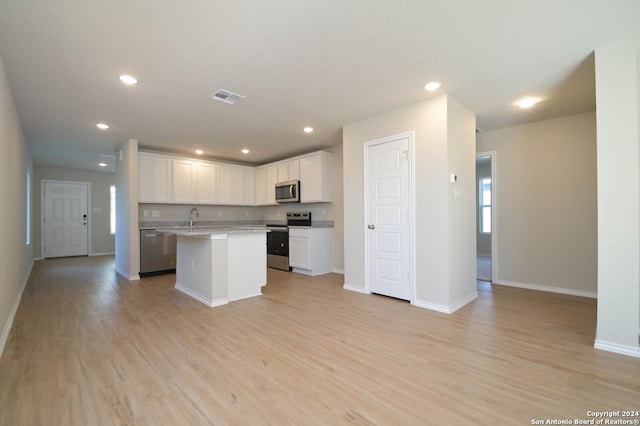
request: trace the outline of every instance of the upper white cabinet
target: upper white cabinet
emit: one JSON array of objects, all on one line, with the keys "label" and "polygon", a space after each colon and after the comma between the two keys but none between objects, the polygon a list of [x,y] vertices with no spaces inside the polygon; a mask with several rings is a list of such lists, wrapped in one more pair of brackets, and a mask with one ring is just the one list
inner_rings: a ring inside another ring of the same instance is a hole
[{"label": "upper white cabinet", "polygon": [[180,159],[173,159],[173,171],[172,202],[180,204],[192,204],[196,202],[196,161]]},{"label": "upper white cabinet", "polygon": [[290,160],[278,163],[277,164],[277,183],[295,180],[300,180],[300,160],[296,159],[297,160]]},{"label": "upper white cabinet", "polygon": [[255,205],[267,205],[266,176],[267,167],[257,167],[255,171]]},{"label": "upper white cabinet", "polygon": [[218,164],[217,167],[218,178],[217,185],[217,204],[230,205],[245,205],[245,194],[244,171],[244,167],[231,165],[224,165]]},{"label": "upper white cabinet", "polygon": [[196,165],[196,204],[215,204],[217,201],[217,172],[215,164],[211,163],[198,162]]},{"label": "upper white cabinet", "polygon": [[243,167],[244,179],[244,205],[248,205],[250,206],[256,204],[256,169],[253,167]]},{"label": "upper white cabinet", "polygon": [[332,153],[321,151],[314,153],[258,167],[244,166],[168,156],[154,153],[139,152],[139,203],[203,204],[230,205],[276,205],[275,196],[275,183],[293,180],[300,180],[301,203],[332,202]]},{"label": "upper white cabinet", "polygon": [[266,168],[266,205],[276,205],[275,196],[275,184],[278,183],[278,165],[268,165]]},{"label": "upper white cabinet", "polygon": [[139,202],[148,203],[168,203],[172,202],[171,192],[172,184],[172,160],[168,157],[152,154],[140,152],[138,157],[139,183]]},{"label": "upper white cabinet", "polygon": [[324,151],[320,151],[301,158],[300,159],[300,189],[301,203],[328,202],[332,202],[332,154]]}]

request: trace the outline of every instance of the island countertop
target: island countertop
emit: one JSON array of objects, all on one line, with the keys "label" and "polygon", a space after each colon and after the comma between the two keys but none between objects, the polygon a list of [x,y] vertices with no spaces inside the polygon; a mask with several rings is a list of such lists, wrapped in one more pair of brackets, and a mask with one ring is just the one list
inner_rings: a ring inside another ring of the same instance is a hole
[{"label": "island countertop", "polygon": [[212,226],[210,227],[185,227],[175,228],[171,227],[161,228],[155,228],[156,230],[181,236],[210,239],[223,237],[230,234],[262,233],[271,232],[263,226]]}]

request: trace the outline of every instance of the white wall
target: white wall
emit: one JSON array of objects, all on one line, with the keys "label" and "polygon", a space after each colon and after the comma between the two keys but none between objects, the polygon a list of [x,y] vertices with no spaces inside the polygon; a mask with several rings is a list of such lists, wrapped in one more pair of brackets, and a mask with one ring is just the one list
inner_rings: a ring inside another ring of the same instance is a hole
[{"label": "white wall", "polygon": [[640,313],[640,155],[640,38],[596,49],[595,55],[596,77],[597,138],[598,218],[598,315],[595,347],[624,354],[640,357],[639,331]]},{"label": "white wall", "polygon": [[477,137],[477,152],[496,150],[496,175],[494,179],[497,202],[495,209],[496,221],[496,244],[494,258],[496,269],[495,283],[527,287],[593,297],[596,291],[597,261],[596,129],[594,112],[479,133]]},{"label": "white wall", "polygon": [[[365,260],[364,185],[363,146],[364,142],[410,131],[415,131],[415,219],[416,271],[415,282],[416,304],[438,310],[451,311],[462,302],[471,300],[476,293],[475,268],[475,135],[475,116],[452,97],[442,96],[401,108],[345,126],[343,132],[344,225],[345,287],[365,291]],[[449,173],[455,173],[460,177],[457,184],[449,184]],[[461,199],[454,199],[455,188],[461,191]]]},{"label": "white wall", "polygon": [[[134,280],[139,279],[139,234],[138,211],[138,140],[131,139],[116,150],[116,253],[115,260],[117,272],[128,280]],[[120,155],[123,155],[123,161],[119,161]]]},{"label": "white wall", "polygon": [[8,83],[4,66],[0,57],[0,141],[2,149],[0,160],[0,193],[2,204],[0,211],[0,222],[3,226],[2,238],[0,240],[0,316],[0,355],[2,354],[11,326],[15,314],[33,262],[32,247],[26,244],[27,226],[31,225],[27,217],[27,194],[26,175],[28,169],[33,170],[32,163]]},{"label": "white wall", "polygon": [[[36,167],[34,171],[33,188],[33,219],[32,223],[34,235],[33,241],[34,257],[42,257],[41,248],[41,225],[42,221],[41,200],[41,180],[53,180],[87,182],[91,182],[91,206],[89,206],[89,221],[91,228],[90,254],[112,254],[115,250],[115,237],[110,232],[110,186],[115,184],[115,173],[106,172],[53,168]],[[98,212],[94,212],[95,207],[101,210]]]}]

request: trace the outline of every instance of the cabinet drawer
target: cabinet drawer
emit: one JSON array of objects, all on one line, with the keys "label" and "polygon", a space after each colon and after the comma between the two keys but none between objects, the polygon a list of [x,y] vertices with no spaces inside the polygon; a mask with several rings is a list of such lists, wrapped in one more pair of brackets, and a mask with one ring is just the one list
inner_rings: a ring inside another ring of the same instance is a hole
[{"label": "cabinet drawer", "polygon": [[289,236],[292,237],[299,237],[308,238],[310,235],[310,229],[308,228],[298,228],[290,227],[289,230]]}]

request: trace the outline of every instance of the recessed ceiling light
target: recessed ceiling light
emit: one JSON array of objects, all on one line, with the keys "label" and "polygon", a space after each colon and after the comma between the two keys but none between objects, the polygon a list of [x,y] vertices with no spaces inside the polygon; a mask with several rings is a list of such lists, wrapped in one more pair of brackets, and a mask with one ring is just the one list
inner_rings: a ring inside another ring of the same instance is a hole
[{"label": "recessed ceiling light", "polygon": [[107,165],[107,163],[106,163],[101,162],[97,164],[101,167],[106,167]]},{"label": "recessed ceiling light", "polygon": [[249,154],[250,152],[250,150],[245,148],[246,149],[242,149],[241,152],[244,154]]},{"label": "recessed ceiling light", "polygon": [[315,130],[311,127],[306,127],[302,130],[306,133],[311,133]]},{"label": "recessed ceiling light", "polygon": [[434,91],[440,88],[442,83],[435,81],[427,83],[424,87],[426,91]]},{"label": "recessed ceiling light", "polygon": [[135,85],[139,82],[138,81],[135,77],[128,75],[120,75],[119,77],[120,81],[127,85]]},{"label": "recessed ceiling light", "polygon": [[534,98],[528,97],[530,98],[523,98],[515,104],[519,107],[524,109],[529,108],[540,102],[540,98]]},{"label": "recessed ceiling light", "polygon": [[205,152],[204,151],[200,149],[196,149],[198,150],[195,150],[195,152],[197,155],[201,155]]},{"label": "recessed ceiling light", "polygon": [[110,126],[104,123],[97,123],[96,126],[97,127],[102,130],[110,129],[109,128]]}]

